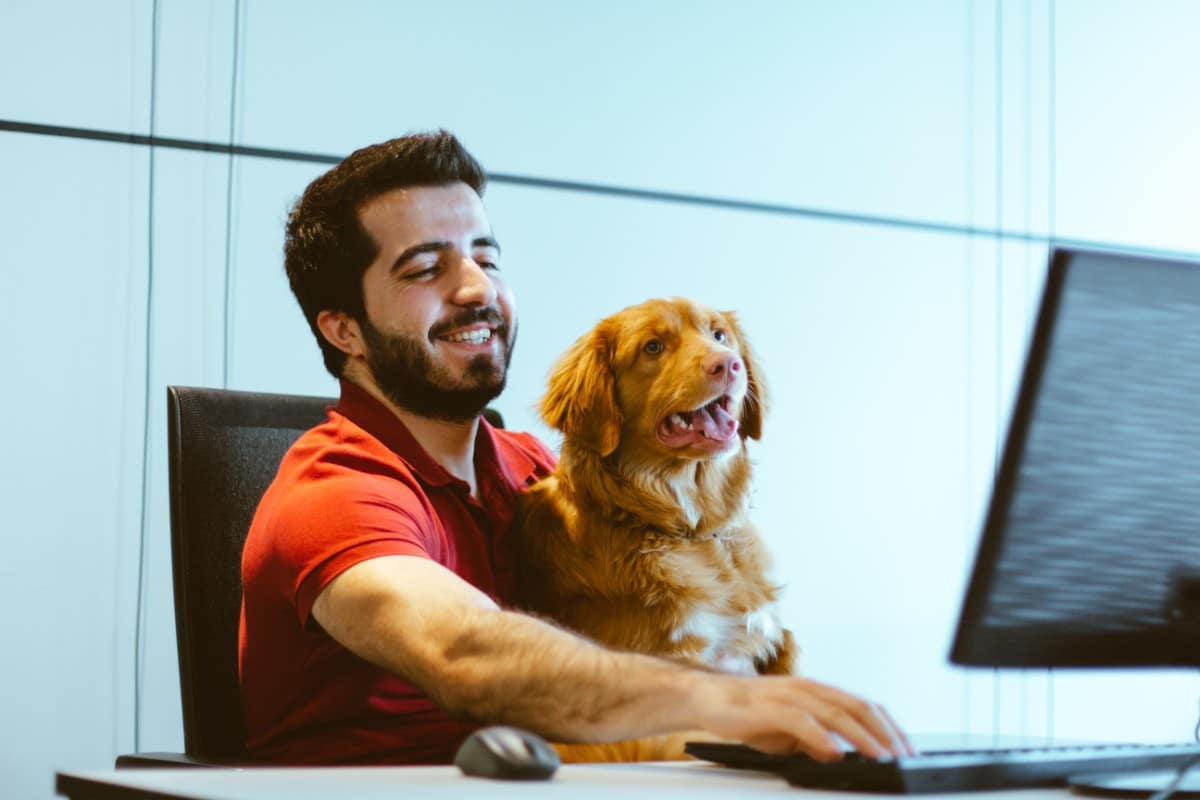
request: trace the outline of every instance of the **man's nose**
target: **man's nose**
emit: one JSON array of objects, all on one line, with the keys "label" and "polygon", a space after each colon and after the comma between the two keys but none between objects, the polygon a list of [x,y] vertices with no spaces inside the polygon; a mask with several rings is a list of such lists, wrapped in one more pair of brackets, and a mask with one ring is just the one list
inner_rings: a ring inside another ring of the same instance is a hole
[{"label": "man's nose", "polygon": [[725,352],[723,353],[712,353],[707,356],[702,363],[702,368],[706,374],[712,378],[723,378],[730,381],[745,367],[740,359],[735,353]]},{"label": "man's nose", "polygon": [[495,286],[488,272],[472,259],[464,258],[461,263],[460,274],[460,279],[454,291],[452,300],[455,304],[464,306],[489,305],[496,299],[497,294]]}]

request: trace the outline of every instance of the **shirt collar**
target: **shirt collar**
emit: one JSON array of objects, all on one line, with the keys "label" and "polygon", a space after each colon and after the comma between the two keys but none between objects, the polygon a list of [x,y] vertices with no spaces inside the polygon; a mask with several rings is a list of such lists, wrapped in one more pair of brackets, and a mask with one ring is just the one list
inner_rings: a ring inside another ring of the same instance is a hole
[{"label": "shirt collar", "polygon": [[[425,485],[440,486],[452,483],[467,485],[448,472],[424,449],[398,417],[386,406],[361,387],[343,378],[340,382],[341,394],[336,410],[381,442],[400,458]],[[511,486],[522,486],[537,478],[537,465],[522,451],[499,440],[494,428],[482,417],[478,425],[474,458],[478,474],[491,474],[493,470],[499,469]]]},{"label": "shirt collar", "polygon": [[476,441],[475,459],[477,468],[482,465],[496,465],[508,486],[520,487],[530,485],[538,479],[538,465],[521,449],[497,435],[497,430],[481,416]]},{"label": "shirt collar", "polygon": [[341,394],[336,410],[382,443],[397,455],[416,475],[424,484],[438,486],[458,481],[427,453],[399,418],[386,406],[358,385],[343,378],[340,382]]}]

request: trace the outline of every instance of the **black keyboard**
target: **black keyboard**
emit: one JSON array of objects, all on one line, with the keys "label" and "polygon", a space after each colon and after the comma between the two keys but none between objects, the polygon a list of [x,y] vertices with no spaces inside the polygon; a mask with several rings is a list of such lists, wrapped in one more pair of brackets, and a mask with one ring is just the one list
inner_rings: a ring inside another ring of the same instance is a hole
[{"label": "black keyboard", "polygon": [[1115,773],[1176,769],[1200,757],[1200,743],[1152,745],[1123,744],[975,750],[937,750],[886,760],[872,760],[850,751],[841,761],[822,763],[803,755],[770,755],[736,744],[688,742],[685,751],[694,757],[733,767],[777,772],[794,786],[886,793],[925,793],[1066,785],[1069,778]]}]

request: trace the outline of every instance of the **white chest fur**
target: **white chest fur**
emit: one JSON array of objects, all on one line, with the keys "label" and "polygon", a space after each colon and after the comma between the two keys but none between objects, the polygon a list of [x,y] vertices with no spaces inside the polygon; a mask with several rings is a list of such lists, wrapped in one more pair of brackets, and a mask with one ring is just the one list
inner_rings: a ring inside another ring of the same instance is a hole
[{"label": "white chest fur", "polygon": [[697,609],[690,613],[674,631],[671,637],[677,642],[693,637],[705,643],[698,658],[709,666],[728,672],[742,674],[755,674],[754,662],[769,659],[783,642],[783,629],[772,605],[766,605],[745,614],[725,613],[710,609]]}]

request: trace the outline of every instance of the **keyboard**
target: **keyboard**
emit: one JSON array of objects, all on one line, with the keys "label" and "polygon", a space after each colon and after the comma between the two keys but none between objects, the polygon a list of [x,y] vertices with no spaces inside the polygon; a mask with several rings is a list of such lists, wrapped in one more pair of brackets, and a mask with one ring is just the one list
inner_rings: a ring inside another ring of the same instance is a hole
[{"label": "keyboard", "polygon": [[912,756],[877,761],[865,758],[855,752],[848,752],[841,761],[822,763],[800,754],[780,756],[762,753],[742,745],[690,741],[684,750],[694,757],[732,767],[776,772],[793,785],[800,787],[905,794],[1066,785],[1070,778],[1104,774],[1176,769],[1200,757],[1200,743],[1150,745],[1116,744],[975,750],[928,750]]}]

